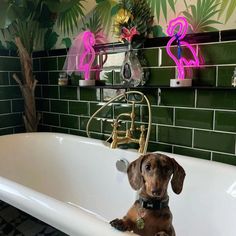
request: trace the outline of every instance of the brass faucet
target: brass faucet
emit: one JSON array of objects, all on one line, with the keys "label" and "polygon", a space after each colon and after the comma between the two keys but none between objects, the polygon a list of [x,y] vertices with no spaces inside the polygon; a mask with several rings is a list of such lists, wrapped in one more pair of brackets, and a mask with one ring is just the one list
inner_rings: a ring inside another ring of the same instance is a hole
[{"label": "brass faucet", "polygon": [[[135,109],[135,101],[132,101],[132,109],[131,113],[123,113],[118,116],[112,125],[113,129],[111,137],[112,138],[112,142],[110,146],[112,148],[117,148],[118,145],[121,144],[137,143],[139,144],[139,148],[138,152],[143,153],[144,149],[145,141],[145,132],[146,130],[144,125],[141,125],[140,128],[136,128],[135,125],[135,116],[136,118]],[[126,129],[126,131],[120,130],[117,129],[120,127],[119,123],[119,119],[123,116],[127,116],[130,118],[131,122],[130,128]],[[140,135],[138,139],[134,137],[133,136],[133,135],[136,130],[138,130],[140,131]]]},{"label": "brass faucet", "polygon": [[[113,128],[111,136],[106,140],[108,140],[112,137],[112,141],[110,145],[111,148],[117,148],[119,144],[124,144],[135,143],[139,144],[139,152],[144,154],[147,150],[150,133],[151,127],[151,107],[149,101],[146,96],[142,93],[138,91],[128,91],[115,97],[111,99],[93,114],[89,120],[87,124],[86,131],[89,138],[89,126],[91,122],[92,119],[103,109],[107,106],[114,101],[123,99],[124,97],[127,102],[127,103],[131,103],[131,113],[123,113],[119,114],[113,122],[112,126]],[[136,116],[135,111],[135,104],[139,103],[139,104],[144,102],[142,101],[145,101],[148,107],[148,113],[149,117],[148,122],[148,126],[149,127],[145,128],[145,125],[140,125],[140,127],[136,127],[135,124],[135,120]],[[119,130],[120,125],[122,117],[128,117],[129,121],[127,121],[127,125],[130,121],[130,127],[125,130]],[[137,95],[141,96],[141,100],[130,100],[128,99],[128,95],[135,95],[132,97],[138,96]],[[133,135],[138,131],[140,132],[139,138],[137,138]]]}]

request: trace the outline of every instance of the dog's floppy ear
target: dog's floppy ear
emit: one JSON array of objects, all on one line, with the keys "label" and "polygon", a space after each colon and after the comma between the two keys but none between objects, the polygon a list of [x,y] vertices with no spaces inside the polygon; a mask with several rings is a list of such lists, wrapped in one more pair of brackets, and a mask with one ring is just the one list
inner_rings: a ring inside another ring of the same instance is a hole
[{"label": "dog's floppy ear", "polygon": [[176,159],[171,158],[173,165],[173,174],[171,182],[171,184],[173,191],[177,194],[181,193],[183,186],[184,179],[186,174],[185,173],[184,169],[174,160]]},{"label": "dog's floppy ear", "polygon": [[131,186],[134,190],[138,190],[142,187],[143,183],[143,178],[141,172],[141,167],[142,161],[144,156],[143,155],[139,157],[139,158],[129,164],[127,171],[129,182]]}]

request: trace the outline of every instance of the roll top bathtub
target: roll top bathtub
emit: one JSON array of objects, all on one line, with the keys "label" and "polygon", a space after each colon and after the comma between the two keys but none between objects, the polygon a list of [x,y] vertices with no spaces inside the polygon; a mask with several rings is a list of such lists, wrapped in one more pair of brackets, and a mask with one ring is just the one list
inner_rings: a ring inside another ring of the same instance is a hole
[{"label": "roll top bathtub", "polygon": [[[121,159],[130,162],[139,156],[138,152],[118,149],[113,150],[106,146],[102,141],[71,135],[52,133],[34,133],[30,134],[20,134],[0,136],[0,199],[24,211],[72,236],[102,236],[135,235],[130,233],[122,233],[112,228],[108,223],[111,219],[122,217],[135,200],[136,194],[130,187],[126,174],[117,170],[116,162]],[[170,208],[173,214],[173,223],[177,236],[236,236],[235,224],[236,214],[236,167],[209,161],[165,153],[174,158],[182,165],[186,172],[186,176],[183,191],[180,195],[175,195],[169,188],[170,202]]]}]

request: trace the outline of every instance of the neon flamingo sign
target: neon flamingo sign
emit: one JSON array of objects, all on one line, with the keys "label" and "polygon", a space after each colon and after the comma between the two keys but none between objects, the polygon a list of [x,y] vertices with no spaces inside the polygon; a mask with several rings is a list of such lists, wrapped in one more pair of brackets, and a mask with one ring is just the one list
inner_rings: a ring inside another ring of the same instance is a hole
[{"label": "neon flamingo sign", "polygon": [[[84,49],[80,57],[79,61],[80,62],[76,64],[77,70],[84,72],[84,76],[85,80],[89,80],[90,76],[90,70],[95,58],[95,51],[93,47],[95,44],[95,38],[93,33],[89,31],[85,31],[83,34],[82,40],[84,47]],[[78,58],[78,56],[76,59],[77,62]]]},{"label": "neon flamingo sign", "polygon": [[[170,21],[167,29],[167,33],[171,38],[168,42],[166,48],[166,50],[168,54],[174,61],[177,67],[178,75],[178,79],[184,79],[185,77],[185,73],[184,66],[191,67],[198,67],[199,65],[199,60],[196,52],[194,48],[188,43],[184,41],[183,40],[187,32],[188,28],[188,24],[187,20],[183,17],[178,17]],[[194,58],[189,60],[187,59],[181,55],[181,46],[188,48],[193,56],[193,57]],[[178,53],[177,57],[173,54],[171,50],[171,46],[172,44],[175,40],[177,41]]]}]

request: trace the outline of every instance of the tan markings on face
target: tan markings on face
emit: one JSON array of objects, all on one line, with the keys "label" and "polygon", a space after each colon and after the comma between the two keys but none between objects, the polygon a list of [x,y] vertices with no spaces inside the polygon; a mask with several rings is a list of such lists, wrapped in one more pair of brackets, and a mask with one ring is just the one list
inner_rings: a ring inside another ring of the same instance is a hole
[{"label": "tan markings on face", "polygon": [[158,198],[162,198],[166,194],[169,181],[171,176],[173,172],[173,170],[171,162],[169,158],[165,156],[157,154],[149,154],[143,161],[141,170],[145,184],[146,192],[149,196]]}]

